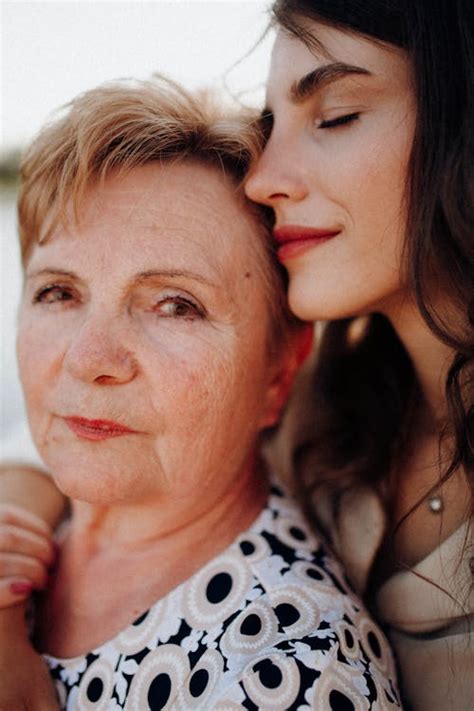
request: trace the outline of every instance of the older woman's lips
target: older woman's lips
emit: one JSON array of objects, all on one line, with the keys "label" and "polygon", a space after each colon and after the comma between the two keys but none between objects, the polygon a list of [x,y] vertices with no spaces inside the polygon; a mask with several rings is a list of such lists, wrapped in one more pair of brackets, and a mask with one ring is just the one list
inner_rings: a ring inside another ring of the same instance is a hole
[{"label": "older woman's lips", "polygon": [[71,431],[78,436],[93,441],[102,441],[114,437],[118,437],[137,432],[120,424],[112,421],[95,419],[88,419],[80,417],[65,417],[64,420]]},{"label": "older woman's lips", "polygon": [[276,228],[273,233],[275,239],[278,244],[277,255],[280,261],[285,261],[297,256],[312,248],[316,247],[338,235],[341,230],[311,228],[296,226],[283,226],[285,227]]}]

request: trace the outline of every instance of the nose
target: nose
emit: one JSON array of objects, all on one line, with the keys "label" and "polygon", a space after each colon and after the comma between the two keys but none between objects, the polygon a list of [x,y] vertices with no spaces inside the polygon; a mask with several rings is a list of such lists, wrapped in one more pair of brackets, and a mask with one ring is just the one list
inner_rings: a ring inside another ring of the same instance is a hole
[{"label": "nose", "polygon": [[245,186],[246,195],[253,201],[274,208],[281,204],[291,202],[298,202],[304,199],[308,194],[306,182],[300,168],[301,161],[291,157],[291,150],[289,146],[285,150],[285,143],[278,141],[276,136],[272,134],[260,158],[250,173]]},{"label": "nose", "polygon": [[125,340],[123,330],[108,321],[89,318],[76,333],[66,350],[62,366],[75,378],[91,384],[106,385],[116,385],[129,382],[135,377],[137,370],[136,361],[129,349],[124,345]]}]

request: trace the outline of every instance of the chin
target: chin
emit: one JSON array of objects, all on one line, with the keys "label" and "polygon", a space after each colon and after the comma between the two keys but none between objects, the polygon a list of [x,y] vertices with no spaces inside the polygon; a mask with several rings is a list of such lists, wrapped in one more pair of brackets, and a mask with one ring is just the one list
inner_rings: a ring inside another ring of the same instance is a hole
[{"label": "chin", "polygon": [[288,295],[289,309],[299,318],[306,321],[329,321],[366,316],[372,313],[379,312],[389,316],[408,298],[407,291],[388,273],[385,281],[378,279],[373,285],[368,277],[353,275],[349,278],[345,275],[329,275],[325,272],[319,278],[316,270],[291,274]]},{"label": "chin", "polygon": [[70,499],[97,505],[105,506],[124,503],[130,500],[132,492],[136,492],[136,485],[131,484],[127,487],[127,477],[118,472],[114,472],[109,469],[103,471],[98,468],[75,466],[77,467],[67,467],[53,463],[49,463],[52,475],[56,485],[61,492]]},{"label": "chin", "polygon": [[303,287],[296,281],[289,286],[288,299],[290,310],[299,318],[305,321],[324,321],[335,320],[354,317],[361,314],[354,310],[354,303],[349,304],[347,299],[341,299],[341,293],[331,295],[329,289],[323,295],[319,289]]}]

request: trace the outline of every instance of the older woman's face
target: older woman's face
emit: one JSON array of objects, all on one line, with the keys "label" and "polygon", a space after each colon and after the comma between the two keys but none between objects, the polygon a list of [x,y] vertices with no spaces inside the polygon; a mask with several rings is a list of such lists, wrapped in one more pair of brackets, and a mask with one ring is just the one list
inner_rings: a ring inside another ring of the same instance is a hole
[{"label": "older woman's face", "polygon": [[189,163],[163,167],[153,164],[108,178],[104,185],[90,190],[82,207],[80,226],[58,231],[47,243],[35,246],[27,267],[18,338],[19,363],[33,435],[41,454],[60,487],[72,497],[93,502],[139,500],[171,490],[203,495],[208,484],[218,488],[242,470],[259,430],[272,421],[272,371],[266,358],[269,317],[258,254],[260,248],[256,225],[230,183],[214,168]]}]

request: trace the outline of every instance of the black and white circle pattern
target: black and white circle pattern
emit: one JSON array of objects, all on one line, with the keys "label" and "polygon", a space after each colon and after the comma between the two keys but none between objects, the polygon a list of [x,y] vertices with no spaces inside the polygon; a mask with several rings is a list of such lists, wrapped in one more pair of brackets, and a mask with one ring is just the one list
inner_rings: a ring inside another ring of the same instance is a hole
[{"label": "black and white circle pattern", "polygon": [[159,647],[148,654],[140,664],[136,673],[133,678],[125,707],[126,711],[166,711],[172,708],[173,703],[189,674],[189,659],[187,653],[177,645],[167,644]]},{"label": "black and white circle pattern", "polygon": [[243,605],[246,593],[251,582],[251,572],[237,551],[232,551],[224,555],[220,556],[195,575],[189,582],[184,597],[184,615],[187,622],[190,626],[202,629],[207,629],[221,623],[235,611]]},{"label": "black and white circle pattern", "polygon": [[248,563],[253,564],[257,563],[265,559],[272,552],[268,543],[262,536],[252,532],[248,532],[237,539],[237,543],[241,551]]},{"label": "black and white circle pattern", "polygon": [[[333,662],[323,668],[322,673],[313,687],[312,691],[306,694],[306,699],[311,709],[324,709],[328,711],[367,711],[368,707],[367,700],[368,691],[365,680],[361,676],[359,670],[346,665],[338,664],[334,659]],[[383,711],[383,707],[377,707]]]},{"label": "black and white circle pattern", "polygon": [[115,642],[118,651],[123,654],[130,655],[138,653],[155,638],[161,622],[165,619],[166,613],[167,603],[166,599],[160,601],[151,608],[136,619],[133,624],[116,637]]},{"label": "black and white circle pattern", "polygon": [[296,639],[303,637],[311,633],[311,631],[318,628],[320,622],[318,608],[314,598],[304,588],[293,585],[291,586],[282,586],[272,591],[271,598],[272,605],[281,627],[287,636]]},{"label": "black and white circle pattern", "polygon": [[300,674],[295,660],[280,654],[270,654],[252,663],[251,668],[244,674],[243,685],[246,692],[252,702],[260,709],[268,709],[274,711],[283,711],[290,708],[300,691]]},{"label": "black and white circle pattern", "polygon": [[310,552],[315,550],[315,540],[314,535],[301,517],[290,516],[286,516],[279,519],[277,522],[276,530],[278,538],[284,543],[291,548],[297,547],[301,551],[306,551]]},{"label": "black and white circle pattern", "polygon": [[82,678],[76,702],[77,707],[84,711],[108,711],[114,686],[114,670],[111,664],[105,659],[99,657],[89,667]]},{"label": "black and white circle pattern", "polygon": [[191,671],[185,683],[180,690],[175,703],[175,707],[176,711],[188,711],[192,709],[204,709],[208,701],[222,677],[224,665],[224,657],[214,649],[208,649]]},{"label": "black and white circle pattern", "polygon": [[221,638],[220,647],[225,657],[230,657],[244,655],[254,655],[263,649],[276,643],[278,638],[278,619],[272,606],[263,601],[257,601],[250,604],[229,626]]}]

